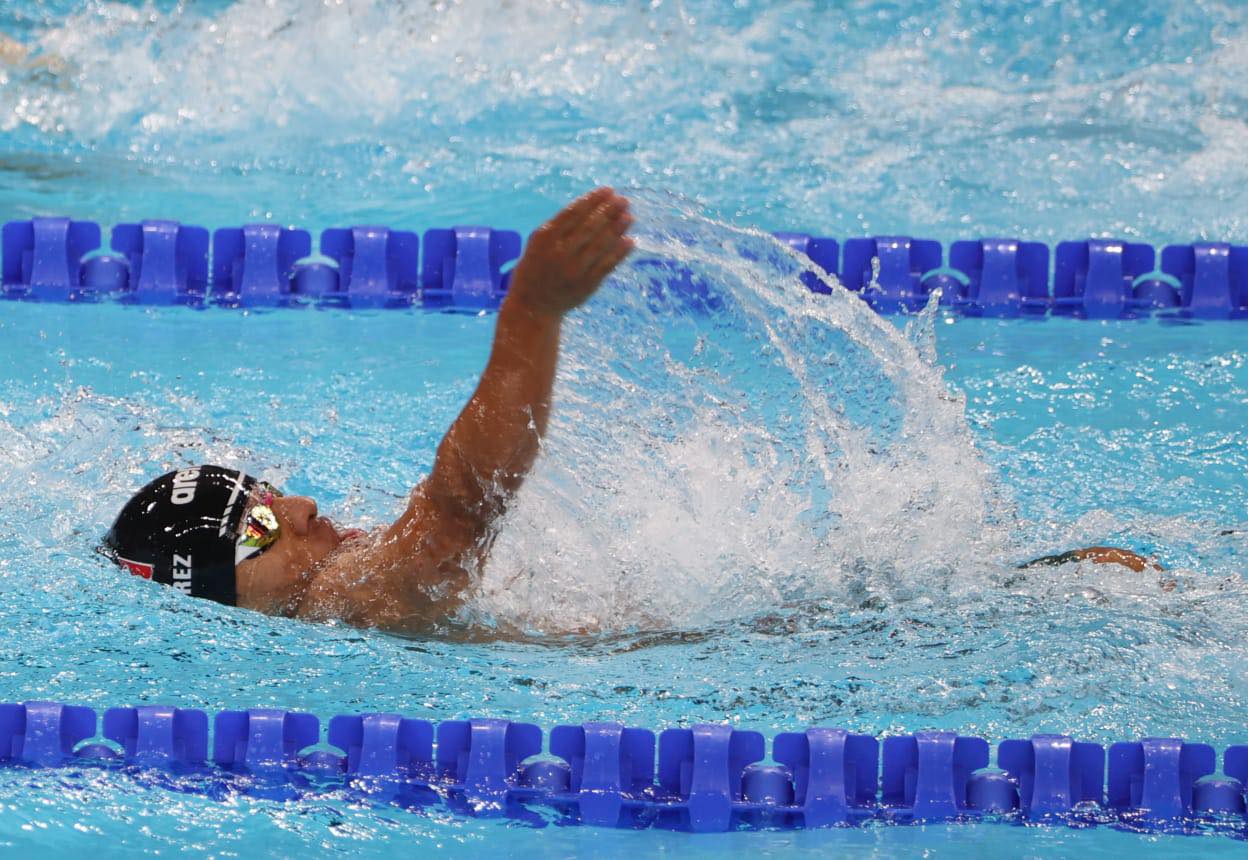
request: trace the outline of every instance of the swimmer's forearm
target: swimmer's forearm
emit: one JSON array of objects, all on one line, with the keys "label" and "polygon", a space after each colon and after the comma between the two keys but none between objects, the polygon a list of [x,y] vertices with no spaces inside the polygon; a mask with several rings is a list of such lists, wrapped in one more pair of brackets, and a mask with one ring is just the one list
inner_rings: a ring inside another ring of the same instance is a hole
[{"label": "swimmer's forearm", "polygon": [[532,467],[548,423],[553,385],[557,364],[562,314],[532,309],[513,291],[501,306],[490,360],[473,395],[442,441],[427,489],[433,500],[484,524],[499,516]]}]

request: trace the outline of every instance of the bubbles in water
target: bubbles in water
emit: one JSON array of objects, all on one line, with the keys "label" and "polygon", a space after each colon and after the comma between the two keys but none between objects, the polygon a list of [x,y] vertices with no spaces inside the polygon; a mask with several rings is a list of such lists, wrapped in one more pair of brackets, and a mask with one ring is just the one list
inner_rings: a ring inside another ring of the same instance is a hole
[{"label": "bubbles in water", "polygon": [[[1160,242],[1244,236],[1243,96],[1248,75],[1248,15],[1235,3],[1179,8],[1169,0],[1105,4],[1072,0],[1019,14],[999,4],[945,0],[846,7],[796,2],[726,4],[709,0],[621,5],[569,0],[515,0],[507,3],[260,0],[141,5],[95,1],[25,34],[47,65],[0,71],[0,129],[20,142],[7,166],[71,191],[94,178],[128,178],[116,191],[104,180],[92,217],[111,218],[148,192],[160,214],[221,224],[252,216],[338,227],[343,219],[396,222],[417,215],[533,226],[537,210],[600,181],[667,187],[769,228],[812,229],[831,235],[908,233],[942,239],[1005,234],[1049,241],[1107,232]],[[88,206],[79,192],[61,207]]]},{"label": "bubbles in water", "polygon": [[936,571],[968,576],[1001,554],[1000,501],[966,428],[961,400],[947,392],[938,369],[898,330],[833,281],[830,296],[812,294],[801,282],[802,260],[770,236],[706,220],[684,204],[651,193],[636,196],[638,250],[630,262],[567,324],[554,413],[542,458],[500,530],[475,606],[507,620],[543,630],[645,627],[695,624],[756,611],[759,607],[844,593],[847,578],[865,576],[867,590],[930,588]]}]

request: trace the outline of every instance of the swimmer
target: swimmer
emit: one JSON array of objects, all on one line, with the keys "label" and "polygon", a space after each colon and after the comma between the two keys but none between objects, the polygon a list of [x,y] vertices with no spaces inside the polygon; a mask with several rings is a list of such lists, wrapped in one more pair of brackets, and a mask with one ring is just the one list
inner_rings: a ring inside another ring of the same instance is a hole
[{"label": "swimmer", "polygon": [[589,299],[634,247],[627,233],[633,221],[626,198],[603,186],[574,201],[530,237],[499,311],[491,355],[474,393],[440,443],[431,474],[412,490],[406,510],[392,525],[371,537],[358,530],[341,530],[322,515],[311,498],[284,495],[270,485],[235,470],[205,465],[169,473],[144,486],[122,509],[99,550],[126,571],[178,588],[183,593],[274,615],[343,622],[407,635],[443,628],[456,611],[473,573],[486,561],[494,527],[532,466],[547,426],[564,316]]},{"label": "swimmer", "polygon": [[[146,485],[124,506],[99,550],[132,574],[173,586],[188,595],[275,615],[349,623],[407,635],[446,629],[473,577],[488,556],[494,526],[532,466],[548,421],[563,317],[591,297],[609,273],[627,257],[634,245],[627,233],[632,222],[627,199],[601,187],[572,203],[530,237],[499,313],[491,356],[476,390],[439,445],[431,474],[412,491],[407,509],[392,525],[371,536],[354,529],[341,530],[321,515],[313,499],[281,494],[275,487],[235,470],[206,465],[169,472]],[[1134,553],[1109,547],[1093,547],[1033,560],[1022,568],[1084,561],[1122,565],[1140,573],[1153,563]]]}]

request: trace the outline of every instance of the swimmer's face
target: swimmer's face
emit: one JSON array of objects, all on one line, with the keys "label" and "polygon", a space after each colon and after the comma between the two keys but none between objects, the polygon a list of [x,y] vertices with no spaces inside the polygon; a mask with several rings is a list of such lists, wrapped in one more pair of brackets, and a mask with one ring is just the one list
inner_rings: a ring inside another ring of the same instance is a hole
[{"label": "swimmer's face", "polygon": [[236,567],[237,606],[277,615],[294,614],[304,590],[320,562],[336,550],[344,538],[327,518],[319,516],[315,500],[299,496],[282,496],[273,499],[270,506],[278,521],[280,531],[277,540],[258,555],[240,562]]}]

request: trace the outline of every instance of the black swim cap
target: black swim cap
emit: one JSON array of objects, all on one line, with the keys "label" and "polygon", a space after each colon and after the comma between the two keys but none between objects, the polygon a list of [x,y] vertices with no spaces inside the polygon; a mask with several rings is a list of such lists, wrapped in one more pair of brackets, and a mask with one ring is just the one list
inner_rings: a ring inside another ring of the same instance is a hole
[{"label": "black swim cap", "polygon": [[146,485],[124,506],[99,550],[132,573],[174,587],[191,596],[205,598],[233,606],[237,599],[235,571],[238,528],[256,480],[239,471],[206,465],[167,473]]}]

